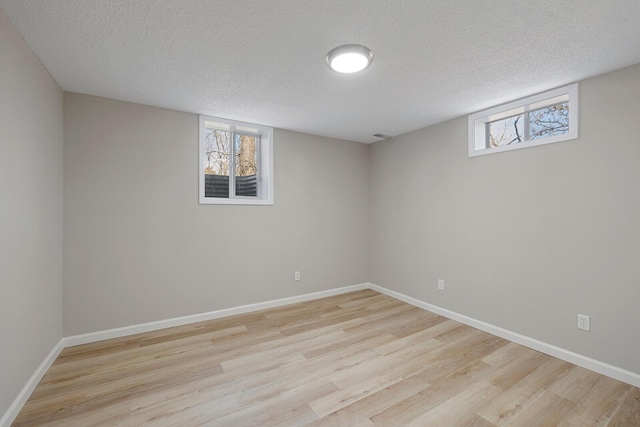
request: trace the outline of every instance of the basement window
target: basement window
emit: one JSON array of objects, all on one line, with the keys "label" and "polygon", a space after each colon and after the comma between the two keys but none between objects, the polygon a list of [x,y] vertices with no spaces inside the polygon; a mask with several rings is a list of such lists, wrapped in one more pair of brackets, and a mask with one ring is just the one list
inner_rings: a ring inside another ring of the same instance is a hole
[{"label": "basement window", "polygon": [[560,88],[476,113],[468,116],[469,148],[469,157],[495,153],[574,139],[578,137],[578,83]]},{"label": "basement window", "polygon": [[273,158],[272,153],[273,129],[257,125],[200,115],[199,174],[199,204],[224,204],[273,205]]}]

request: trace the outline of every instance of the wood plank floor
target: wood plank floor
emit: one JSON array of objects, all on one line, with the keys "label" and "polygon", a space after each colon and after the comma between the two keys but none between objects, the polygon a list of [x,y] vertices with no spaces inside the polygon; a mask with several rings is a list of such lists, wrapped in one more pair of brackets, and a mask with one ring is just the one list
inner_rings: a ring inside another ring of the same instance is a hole
[{"label": "wood plank floor", "polygon": [[16,419],[13,426],[195,426],[199,425],[230,426],[569,426],[640,426],[640,389],[540,353],[369,290],[365,290],[314,301],[65,349],[43,378]]}]

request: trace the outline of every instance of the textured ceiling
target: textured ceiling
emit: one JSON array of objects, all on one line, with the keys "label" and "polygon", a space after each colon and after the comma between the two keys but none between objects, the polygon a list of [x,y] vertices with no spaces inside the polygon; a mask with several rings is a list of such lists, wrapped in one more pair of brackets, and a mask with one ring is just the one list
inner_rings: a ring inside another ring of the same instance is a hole
[{"label": "textured ceiling", "polygon": [[[1,6],[63,90],[95,95],[185,111],[206,114],[304,132],[364,142],[378,141],[372,134],[396,135],[625,66],[640,63],[640,0],[315,0],[0,0]],[[340,75],[329,70],[324,61],[328,50],[345,43],[365,44],[375,53],[372,66],[359,75]]]}]

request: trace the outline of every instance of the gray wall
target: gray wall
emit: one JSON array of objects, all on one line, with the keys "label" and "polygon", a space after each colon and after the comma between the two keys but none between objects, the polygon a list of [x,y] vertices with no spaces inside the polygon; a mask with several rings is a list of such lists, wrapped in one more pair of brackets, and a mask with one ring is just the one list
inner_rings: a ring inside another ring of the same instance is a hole
[{"label": "gray wall", "polygon": [[[198,119],[196,115],[72,93],[65,93],[65,179],[64,258],[65,278],[64,301],[64,334],[71,335],[210,311],[366,282],[369,268],[368,215],[368,145],[276,130],[274,140],[275,202],[273,206],[198,205]],[[295,270],[301,271],[302,280],[296,283],[293,279]]]},{"label": "gray wall", "polygon": [[[576,140],[474,158],[467,158],[467,117],[432,126],[371,146],[371,282],[436,305],[611,364],[640,374],[640,119],[640,64],[580,82],[580,137]],[[577,313],[591,315],[591,333],[576,329]],[[437,291],[437,279],[445,279],[445,292]]]},{"label": "gray wall", "polygon": [[62,268],[63,116],[63,93],[10,22],[2,9],[0,9],[0,287],[2,294],[0,298],[0,417],[4,413],[35,370],[62,337]]}]

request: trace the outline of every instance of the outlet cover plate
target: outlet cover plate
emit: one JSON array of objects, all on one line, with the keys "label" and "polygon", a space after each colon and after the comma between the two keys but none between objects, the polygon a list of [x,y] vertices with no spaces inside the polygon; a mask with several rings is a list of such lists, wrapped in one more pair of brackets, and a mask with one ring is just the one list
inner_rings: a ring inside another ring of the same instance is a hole
[{"label": "outlet cover plate", "polygon": [[581,314],[578,314],[578,329],[586,331],[590,331],[590,316],[585,315]]}]

